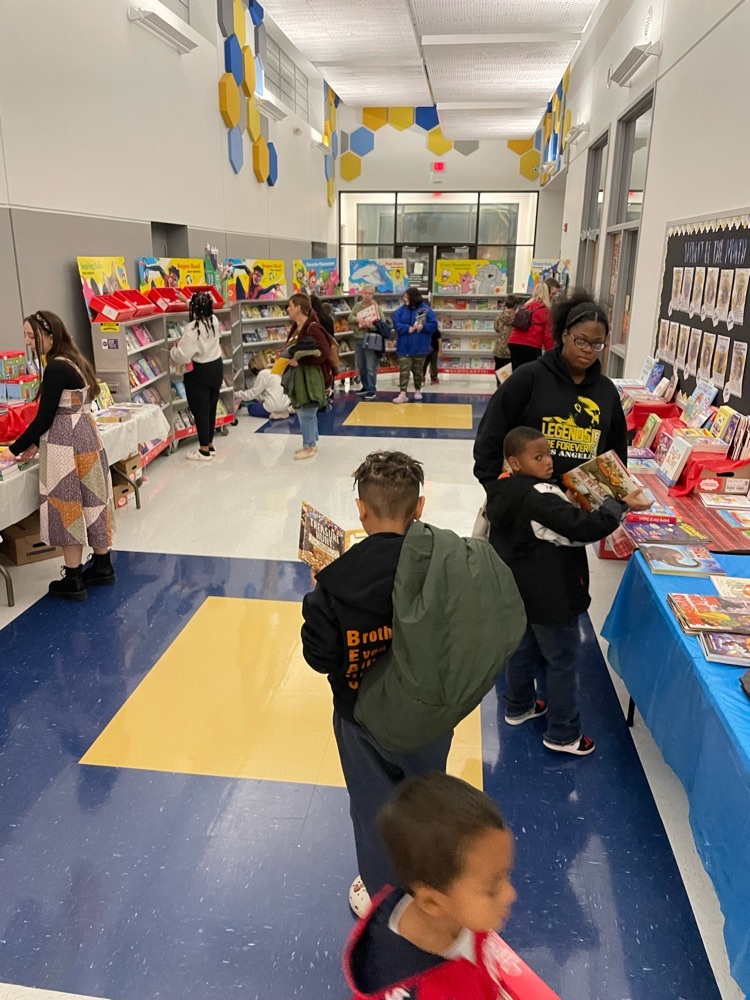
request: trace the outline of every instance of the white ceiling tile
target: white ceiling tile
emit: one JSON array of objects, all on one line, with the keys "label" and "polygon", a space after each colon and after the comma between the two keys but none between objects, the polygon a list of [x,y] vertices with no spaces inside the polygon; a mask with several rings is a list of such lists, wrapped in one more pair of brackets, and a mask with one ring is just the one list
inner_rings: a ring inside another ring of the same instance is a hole
[{"label": "white ceiling tile", "polygon": [[446,34],[514,33],[548,31],[581,32],[600,0],[528,0],[429,0],[412,0],[417,22],[419,35]]},{"label": "white ceiling tile", "polygon": [[428,84],[422,66],[406,66],[390,67],[377,64],[343,66],[320,63],[318,67],[329,84],[346,104],[356,107],[372,105],[379,106],[409,106],[432,105],[432,100]]},{"label": "white ceiling tile", "polygon": [[497,109],[449,110],[439,109],[439,116],[442,129],[446,138],[458,140],[473,139],[504,139],[526,137],[535,131],[545,109],[546,104],[542,103],[537,108],[525,109]]}]

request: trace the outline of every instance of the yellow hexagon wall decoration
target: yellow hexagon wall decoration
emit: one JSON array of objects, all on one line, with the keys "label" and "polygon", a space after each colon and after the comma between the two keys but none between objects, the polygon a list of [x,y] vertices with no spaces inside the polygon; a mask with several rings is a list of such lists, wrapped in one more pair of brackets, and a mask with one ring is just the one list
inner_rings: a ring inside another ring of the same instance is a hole
[{"label": "yellow hexagon wall decoration", "polygon": [[446,139],[443,135],[441,127],[437,126],[427,134],[427,147],[434,155],[441,155],[451,150],[453,146],[453,141]]},{"label": "yellow hexagon wall decoration", "polygon": [[343,180],[348,181],[354,180],[360,176],[362,167],[362,162],[360,157],[351,151],[347,151],[340,159],[340,174]]},{"label": "yellow hexagon wall decoration", "polygon": [[332,177],[327,183],[327,193],[328,203],[330,207],[333,207],[335,202],[335,182]]},{"label": "yellow hexagon wall decoration", "polygon": [[252,156],[253,164],[253,170],[256,178],[259,183],[264,183],[267,181],[270,169],[270,160],[268,146],[265,138],[261,135],[253,144]]},{"label": "yellow hexagon wall decoration", "polygon": [[256,66],[254,54],[251,46],[246,45],[242,47],[243,65],[243,75],[242,90],[248,98],[252,98],[254,94],[256,82]]},{"label": "yellow hexagon wall decoration", "polygon": [[233,0],[233,14],[234,32],[239,40],[240,46],[245,46],[247,41],[246,20],[246,10],[241,0]]},{"label": "yellow hexagon wall decoration", "polygon": [[571,74],[571,68],[569,64],[563,76],[562,81],[562,88],[563,94],[567,94],[569,87],[570,80]]},{"label": "yellow hexagon wall decoration", "polygon": [[373,131],[377,131],[388,123],[389,109],[384,107],[368,107],[362,109],[362,124]]},{"label": "yellow hexagon wall decoration", "polygon": [[565,149],[568,144],[568,135],[571,129],[572,123],[572,112],[569,107],[565,112],[562,131],[563,135],[562,140],[562,148]]},{"label": "yellow hexagon wall decoration", "polygon": [[337,121],[337,110],[334,104],[330,109],[328,119],[330,122],[332,129],[335,130]]},{"label": "yellow hexagon wall decoration", "polygon": [[541,161],[540,151],[532,149],[521,155],[519,169],[522,176],[529,180],[534,180],[538,177],[535,168],[540,167]]},{"label": "yellow hexagon wall decoration", "polygon": [[246,123],[248,133],[252,142],[256,142],[261,137],[261,115],[254,98],[247,98]]},{"label": "yellow hexagon wall decoration", "polygon": [[221,77],[219,83],[219,107],[225,125],[229,128],[236,127],[240,121],[241,111],[240,92],[234,77],[231,73],[224,73]]},{"label": "yellow hexagon wall decoration", "polygon": [[414,107],[392,107],[388,109],[388,120],[390,125],[397,130],[402,131],[411,127],[414,123]]},{"label": "yellow hexagon wall decoration", "polygon": [[533,148],[533,138],[508,140],[507,145],[510,150],[520,156]]}]

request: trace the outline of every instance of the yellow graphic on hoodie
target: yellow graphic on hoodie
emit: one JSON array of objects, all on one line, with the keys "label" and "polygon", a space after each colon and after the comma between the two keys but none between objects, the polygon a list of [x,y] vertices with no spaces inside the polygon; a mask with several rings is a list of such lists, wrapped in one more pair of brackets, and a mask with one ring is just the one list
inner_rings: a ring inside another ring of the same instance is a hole
[{"label": "yellow graphic on hoodie", "polygon": [[583,462],[596,456],[601,435],[600,424],[600,408],[593,400],[582,396],[577,398],[569,415],[565,417],[557,416],[543,417],[542,422],[542,432],[549,442],[552,455],[557,457],[577,460]]}]

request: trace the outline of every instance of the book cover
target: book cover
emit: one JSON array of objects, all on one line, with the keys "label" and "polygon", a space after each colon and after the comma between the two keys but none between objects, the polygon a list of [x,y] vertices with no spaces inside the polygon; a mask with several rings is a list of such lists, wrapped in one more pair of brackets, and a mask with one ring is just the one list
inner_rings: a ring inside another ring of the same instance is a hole
[{"label": "book cover", "polygon": [[739,510],[745,510],[750,509],[750,500],[747,496],[743,495],[711,494],[700,494],[700,499],[704,506],[710,509]]},{"label": "book cover", "polygon": [[671,487],[677,482],[684,468],[693,449],[692,443],[684,438],[674,436],[670,447],[662,463],[658,474],[660,479]]},{"label": "book cover", "polygon": [[658,474],[659,465],[654,458],[634,458],[629,456],[628,463],[628,471],[636,475],[647,474]]},{"label": "book cover", "polygon": [[662,542],[679,545],[688,544],[701,544],[711,541],[711,537],[702,530],[685,521],[678,519],[675,524],[653,522],[649,523],[641,522],[625,522],[623,528],[632,540],[638,545],[650,542]]},{"label": "book cover", "polygon": [[706,659],[711,662],[742,667],[750,666],[750,637],[732,633],[713,633],[701,632],[698,637],[703,652]]},{"label": "book cover", "polygon": [[731,527],[741,529],[750,529],[750,510],[746,511],[742,510],[725,510],[719,509],[716,513]]},{"label": "book cover", "polygon": [[629,463],[631,459],[641,460],[646,459],[654,459],[654,453],[649,447],[640,447],[630,446],[628,449],[628,455]]},{"label": "book cover", "polygon": [[699,577],[719,576],[725,572],[707,548],[700,546],[687,546],[668,544],[641,544],[640,550],[653,574]]},{"label": "book cover", "polygon": [[710,577],[712,583],[715,587],[719,596],[724,597],[750,601],[750,579],[733,577],[718,575]]},{"label": "book cover", "polygon": [[650,413],[643,426],[636,437],[634,443],[636,447],[650,449],[661,425],[663,419],[654,413]]},{"label": "book cover", "polygon": [[608,498],[621,499],[640,488],[640,484],[633,480],[614,451],[609,451],[563,474],[562,483],[570,492],[575,502],[585,510],[591,511],[598,508]]},{"label": "book cover", "polygon": [[300,525],[299,548],[299,558],[317,571],[328,565],[345,551],[345,531],[306,502],[302,502]]},{"label": "book cover", "polygon": [[675,524],[678,519],[675,511],[666,505],[654,499],[652,494],[648,490],[644,490],[645,498],[652,498],[652,504],[646,511],[631,511],[627,514],[625,523],[650,523]]},{"label": "book cover", "polygon": [[706,631],[721,632],[736,632],[743,635],[750,635],[750,604],[735,599],[709,595],[669,594],[668,601],[684,631],[690,633]]}]

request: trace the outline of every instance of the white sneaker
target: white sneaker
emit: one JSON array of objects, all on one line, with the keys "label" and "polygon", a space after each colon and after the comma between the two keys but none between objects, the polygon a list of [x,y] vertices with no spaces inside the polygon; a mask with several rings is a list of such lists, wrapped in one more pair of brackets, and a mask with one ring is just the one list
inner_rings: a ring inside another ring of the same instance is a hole
[{"label": "white sneaker", "polygon": [[210,454],[204,454],[199,450],[195,450],[190,452],[186,456],[187,460],[209,462],[213,460],[213,456]]},{"label": "white sneaker", "polygon": [[369,895],[360,876],[357,876],[351,886],[349,894],[349,904],[352,911],[358,918],[363,919],[369,912],[371,905],[371,900]]},{"label": "white sneaker", "polygon": [[276,420],[287,419],[290,415],[288,410],[286,411],[282,411],[272,412],[268,415],[270,420]]},{"label": "white sneaker", "polygon": [[400,392],[393,400],[393,404],[401,404],[408,403],[409,399],[408,395],[404,392]]},{"label": "white sneaker", "polygon": [[423,396],[421,392],[420,391],[416,391],[414,395],[414,401],[415,401],[419,402],[423,400]]}]

